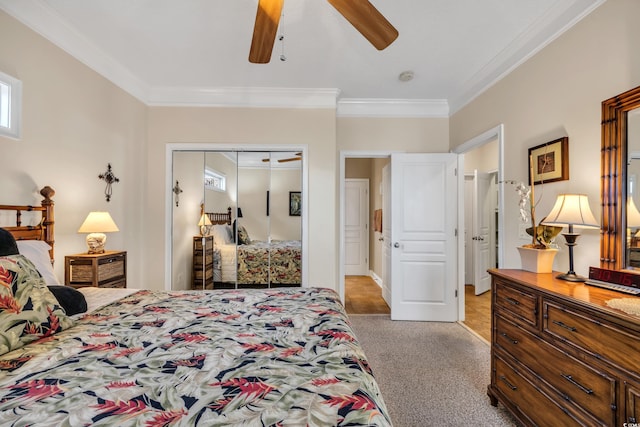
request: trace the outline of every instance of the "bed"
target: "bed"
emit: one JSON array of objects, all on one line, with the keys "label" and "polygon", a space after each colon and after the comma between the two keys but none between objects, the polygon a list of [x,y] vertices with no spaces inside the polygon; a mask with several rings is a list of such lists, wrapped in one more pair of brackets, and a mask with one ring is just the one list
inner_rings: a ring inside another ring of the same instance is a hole
[{"label": "bed", "polygon": [[252,240],[244,226],[239,226],[237,232],[237,243],[231,225],[231,209],[227,212],[221,213],[207,212],[213,225],[212,232],[214,239],[213,277],[217,287],[223,284],[230,284],[242,286],[301,286],[301,242],[297,240],[272,240],[268,242]]},{"label": "bed", "polygon": [[[186,291],[85,288],[73,291],[73,298],[85,299],[86,310],[71,315],[63,308],[70,302],[49,292],[38,265],[22,254],[0,255],[0,325],[0,425],[14,426],[67,425],[169,426],[196,425],[291,426],[310,425],[391,426],[390,420],[378,386],[336,293],[325,288],[298,288]],[[20,305],[26,297],[30,304]],[[42,314],[38,324],[37,309]]]}]

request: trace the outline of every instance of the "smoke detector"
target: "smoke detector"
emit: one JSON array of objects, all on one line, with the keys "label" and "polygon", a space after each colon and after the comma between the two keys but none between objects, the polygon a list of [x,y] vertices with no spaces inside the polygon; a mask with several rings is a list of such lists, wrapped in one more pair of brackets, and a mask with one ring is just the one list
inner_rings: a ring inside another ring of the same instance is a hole
[{"label": "smoke detector", "polygon": [[414,72],[409,70],[408,71],[404,71],[399,74],[398,79],[398,80],[402,82],[406,82],[411,81],[414,77]]}]

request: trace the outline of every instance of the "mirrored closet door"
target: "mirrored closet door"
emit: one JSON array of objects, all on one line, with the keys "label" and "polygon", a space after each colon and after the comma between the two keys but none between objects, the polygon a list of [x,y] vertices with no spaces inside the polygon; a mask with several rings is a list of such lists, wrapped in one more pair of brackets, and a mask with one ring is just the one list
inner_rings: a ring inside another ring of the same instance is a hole
[{"label": "mirrored closet door", "polygon": [[173,151],[174,202],[172,212],[172,289],[266,288],[284,286],[300,286],[302,274],[302,218],[301,203],[302,169],[301,152]]}]

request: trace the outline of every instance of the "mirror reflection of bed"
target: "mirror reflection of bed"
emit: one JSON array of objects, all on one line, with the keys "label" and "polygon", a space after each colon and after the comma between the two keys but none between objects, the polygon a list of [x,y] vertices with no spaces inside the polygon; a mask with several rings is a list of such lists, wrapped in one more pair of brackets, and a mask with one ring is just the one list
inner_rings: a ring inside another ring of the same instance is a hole
[{"label": "mirror reflection of bed", "polygon": [[[302,216],[297,213],[290,215],[290,193],[300,193],[302,185],[302,163],[300,152],[178,151],[173,154],[173,181],[179,181],[182,192],[177,203],[173,203],[172,234],[172,289],[221,289],[287,287],[300,286],[302,281],[302,258],[301,254]],[[201,228],[203,212],[211,224]]]}]

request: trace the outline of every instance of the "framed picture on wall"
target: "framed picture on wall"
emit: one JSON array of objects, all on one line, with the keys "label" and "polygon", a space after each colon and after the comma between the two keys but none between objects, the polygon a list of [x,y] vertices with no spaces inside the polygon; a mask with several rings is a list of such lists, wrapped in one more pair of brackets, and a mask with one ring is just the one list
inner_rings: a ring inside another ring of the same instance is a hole
[{"label": "framed picture on wall", "polygon": [[289,216],[301,216],[301,192],[297,191],[289,191]]},{"label": "framed picture on wall", "polygon": [[563,137],[558,139],[533,147],[528,150],[529,154],[529,185],[539,184],[565,180],[569,179],[568,137]]}]

